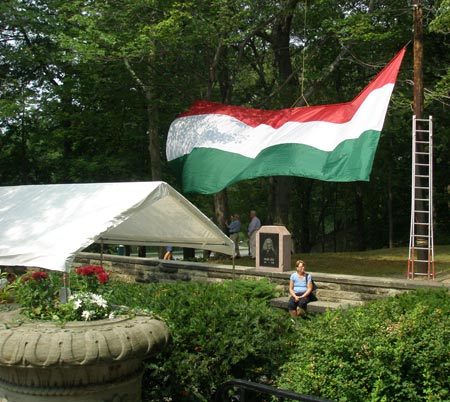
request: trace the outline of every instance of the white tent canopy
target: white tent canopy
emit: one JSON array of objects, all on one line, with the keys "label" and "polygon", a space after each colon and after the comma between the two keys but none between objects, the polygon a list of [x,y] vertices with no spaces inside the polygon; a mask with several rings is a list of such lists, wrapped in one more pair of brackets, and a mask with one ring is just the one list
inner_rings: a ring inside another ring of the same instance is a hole
[{"label": "white tent canopy", "polygon": [[69,272],[71,264],[76,254],[95,242],[99,243],[150,246],[171,246],[203,249],[233,255],[233,242],[215,224],[190,202],[165,182],[130,182],[120,183],[67,184],[0,187],[0,265],[13,266],[32,266],[65,272]]}]

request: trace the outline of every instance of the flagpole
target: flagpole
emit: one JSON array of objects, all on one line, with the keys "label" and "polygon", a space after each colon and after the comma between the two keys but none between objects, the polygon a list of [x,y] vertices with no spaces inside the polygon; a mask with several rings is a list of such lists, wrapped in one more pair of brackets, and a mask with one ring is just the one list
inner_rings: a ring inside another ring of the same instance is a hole
[{"label": "flagpole", "polygon": [[[414,97],[413,104],[414,114],[417,120],[423,119],[424,113],[424,95],[423,72],[423,15],[422,0],[413,0],[413,27],[414,31],[413,36],[413,57],[414,83],[413,87]],[[420,177],[424,174],[422,166],[418,166],[418,176],[415,184],[417,188],[416,193],[416,197],[420,200],[414,200],[415,204],[415,210],[423,211],[425,207],[423,201],[419,201],[424,198],[421,188],[425,186],[424,180]],[[421,153],[424,152],[423,139],[423,135],[420,122],[418,122],[416,132],[417,140],[416,151],[419,152],[418,157],[422,157]],[[427,273],[427,264],[417,261],[415,267],[417,273]],[[418,260],[426,261],[428,258],[426,250],[417,250],[418,256]],[[418,225],[417,230],[417,235],[425,235],[427,230],[425,225]],[[425,214],[417,214],[416,219],[421,221],[425,219]],[[420,164],[425,161],[419,160]],[[420,241],[424,241],[419,238]]]},{"label": "flagpole", "polygon": [[417,119],[422,119],[424,111],[424,98],[423,75],[423,21],[422,0],[414,0],[413,7],[414,42],[413,43],[413,56],[414,78],[414,99],[413,103],[414,113]]}]

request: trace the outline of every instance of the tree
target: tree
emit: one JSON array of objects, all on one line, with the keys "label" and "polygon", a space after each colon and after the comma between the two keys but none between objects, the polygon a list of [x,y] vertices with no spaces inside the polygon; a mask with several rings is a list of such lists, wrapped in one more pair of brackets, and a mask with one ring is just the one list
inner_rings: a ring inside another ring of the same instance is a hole
[{"label": "tree", "polygon": [[[0,126],[0,180],[2,184],[164,179],[182,191],[180,184],[168,169],[163,154],[169,124],[197,98],[266,109],[345,102],[352,99],[411,37],[412,13],[403,0],[293,1],[255,0],[195,1],[117,0],[112,1],[8,0],[1,3],[2,23],[0,54],[1,89]],[[229,214],[228,206],[239,212],[257,209],[264,223],[285,223],[302,250],[354,248],[356,238],[370,247],[404,244],[408,237],[409,203],[411,110],[412,102],[411,55],[408,49],[394,92],[369,183],[344,184],[322,183],[303,178],[261,178],[234,184],[216,197],[216,207],[211,197],[191,196],[209,216],[217,215],[222,229]],[[436,229],[443,240],[449,231],[447,156],[450,144],[443,128],[449,124],[448,101],[450,50],[445,39],[448,0],[437,3],[423,0],[425,12],[424,39],[424,82],[426,111],[434,116],[438,133],[435,137]]]}]

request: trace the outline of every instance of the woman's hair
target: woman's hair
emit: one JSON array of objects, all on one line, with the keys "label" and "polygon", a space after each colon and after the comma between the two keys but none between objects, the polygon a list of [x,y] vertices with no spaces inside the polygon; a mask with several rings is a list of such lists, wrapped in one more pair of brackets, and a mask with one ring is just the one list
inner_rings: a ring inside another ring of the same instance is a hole
[{"label": "woman's hair", "polygon": [[306,269],[306,265],[304,261],[302,260],[297,260],[295,264],[296,268],[297,267],[301,264],[303,264],[303,265]]}]

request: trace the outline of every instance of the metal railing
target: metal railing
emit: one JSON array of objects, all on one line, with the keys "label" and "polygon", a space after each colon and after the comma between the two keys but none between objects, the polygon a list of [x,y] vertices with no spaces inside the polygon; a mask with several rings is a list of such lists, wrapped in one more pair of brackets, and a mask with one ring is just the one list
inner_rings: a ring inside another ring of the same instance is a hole
[{"label": "metal railing", "polygon": [[[277,397],[278,402],[291,401],[320,402],[331,402],[333,401],[312,396],[304,395],[266,385],[238,379],[234,379],[224,383],[217,389],[214,402],[246,402],[249,395],[264,395]],[[258,398],[260,401],[266,400]],[[254,398],[250,400],[255,400]]]}]

